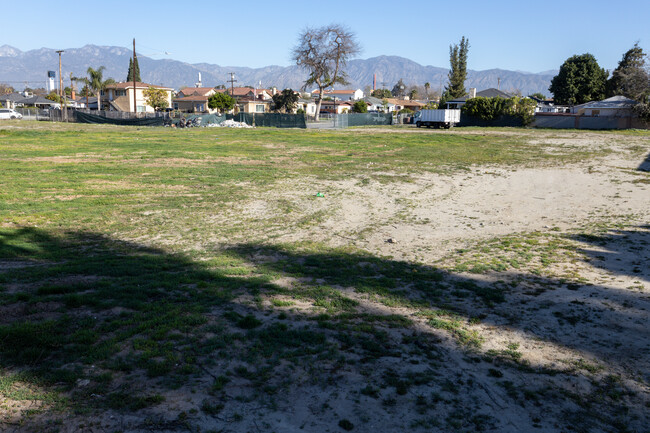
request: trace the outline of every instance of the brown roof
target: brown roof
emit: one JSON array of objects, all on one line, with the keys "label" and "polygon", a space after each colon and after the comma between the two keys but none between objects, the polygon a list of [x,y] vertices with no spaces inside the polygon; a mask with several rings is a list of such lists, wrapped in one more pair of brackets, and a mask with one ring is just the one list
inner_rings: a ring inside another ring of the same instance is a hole
[{"label": "brown roof", "polygon": [[[125,89],[133,87],[133,82],[123,82],[111,84],[106,86],[106,89]],[[171,88],[149,84],[141,82],[136,82],[136,88],[147,88],[152,87],[167,90],[172,90]]]},{"label": "brown roof", "polygon": [[[246,87],[234,87],[234,89],[231,88],[223,89],[216,89],[217,92],[222,93],[226,93],[230,95],[237,96],[244,96],[250,93],[254,92],[255,89],[250,88]],[[234,90],[234,93],[230,93]]]},{"label": "brown roof", "polygon": [[187,96],[194,95],[202,95],[204,96],[215,88],[211,87],[187,87],[183,89],[178,93],[182,93]]}]

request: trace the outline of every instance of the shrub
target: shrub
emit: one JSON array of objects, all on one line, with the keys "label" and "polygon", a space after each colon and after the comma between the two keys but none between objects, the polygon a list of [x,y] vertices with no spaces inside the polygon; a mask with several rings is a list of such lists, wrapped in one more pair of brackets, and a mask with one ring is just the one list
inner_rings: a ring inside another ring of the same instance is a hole
[{"label": "shrub", "polygon": [[463,114],[478,118],[487,121],[494,120],[502,116],[511,116],[520,118],[524,125],[530,124],[533,119],[534,110],[536,105],[535,101],[529,98],[512,97],[507,99],[499,97],[488,98],[484,97],[477,97],[469,99],[463,106],[462,109]]}]

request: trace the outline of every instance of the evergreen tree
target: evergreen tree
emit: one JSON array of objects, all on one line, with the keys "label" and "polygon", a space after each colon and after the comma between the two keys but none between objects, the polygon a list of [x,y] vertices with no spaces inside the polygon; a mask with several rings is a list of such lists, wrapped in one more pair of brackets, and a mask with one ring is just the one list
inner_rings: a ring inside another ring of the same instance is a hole
[{"label": "evergreen tree", "polygon": [[554,96],[555,103],[560,104],[567,104],[574,105],[602,99],[605,97],[605,86],[608,74],[606,70],[600,67],[592,54],[586,53],[586,54],[573,56],[566,60],[560,68],[558,75],[553,78],[549,90]]},{"label": "evergreen tree", "polygon": [[126,81],[131,83],[134,79],[133,74],[135,70],[135,81],[137,82],[141,82],[140,71],[138,63],[137,54],[134,61],[134,58],[130,58],[129,66]]},{"label": "evergreen tree", "polygon": [[460,42],[460,44],[450,45],[450,71],[448,75],[449,80],[441,99],[448,100],[464,96],[466,92],[464,85],[467,75],[467,63],[469,44],[469,40],[463,36]]},{"label": "evergreen tree", "polygon": [[643,102],[650,92],[650,75],[646,69],[646,55],[636,42],[634,47],[627,51],[623,56],[617,67],[613,72],[611,77],[607,80],[606,87],[608,96],[621,95]]}]

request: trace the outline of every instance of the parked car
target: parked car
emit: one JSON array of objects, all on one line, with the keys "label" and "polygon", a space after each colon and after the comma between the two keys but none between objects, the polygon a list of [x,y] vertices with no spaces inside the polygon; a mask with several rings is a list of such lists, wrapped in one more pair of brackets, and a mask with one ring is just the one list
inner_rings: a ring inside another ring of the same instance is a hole
[{"label": "parked car", "polygon": [[15,111],[16,110],[3,108],[1,109],[0,110],[0,119],[22,119],[22,114]]}]

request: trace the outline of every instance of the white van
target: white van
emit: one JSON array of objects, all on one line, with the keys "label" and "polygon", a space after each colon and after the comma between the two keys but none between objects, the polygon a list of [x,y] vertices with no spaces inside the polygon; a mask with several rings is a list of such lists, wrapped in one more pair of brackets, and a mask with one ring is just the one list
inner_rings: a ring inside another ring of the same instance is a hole
[{"label": "white van", "polygon": [[22,114],[17,112],[12,109],[0,108],[0,119],[22,119]]}]

